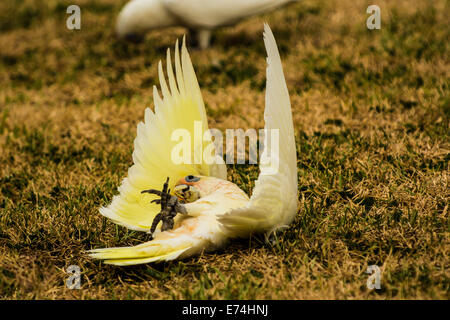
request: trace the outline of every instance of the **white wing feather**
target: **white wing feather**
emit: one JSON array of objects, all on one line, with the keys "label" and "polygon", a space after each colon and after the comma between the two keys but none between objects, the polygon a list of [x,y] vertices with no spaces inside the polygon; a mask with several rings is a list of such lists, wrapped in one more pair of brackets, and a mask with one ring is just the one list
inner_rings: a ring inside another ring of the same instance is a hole
[{"label": "white wing feather", "polygon": [[226,167],[225,163],[208,165],[204,162],[195,165],[194,157],[197,152],[197,159],[203,159],[201,153],[207,145],[203,145],[203,150],[199,150],[191,140],[191,164],[175,164],[171,157],[172,149],[180,142],[172,140],[172,133],[178,129],[186,129],[194,138],[194,121],[201,121],[203,133],[208,129],[206,113],[200,90],[184,40],[180,57],[177,41],[175,51],[175,75],[172,68],[170,51],[167,52],[167,62],[168,86],[165,79],[161,62],[159,64],[159,78],[163,99],[159,95],[157,90],[154,86],[154,97],[155,113],[149,107],[145,111],[145,122],[138,124],[136,137],[134,141],[133,166],[129,168],[127,177],[123,181],[119,189],[120,195],[114,196],[112,203],[108,206],[100,209],[101,214],[111,219],[116,223],[133,230],[148,231],[155,216],[159,211],[159,205],[149,203],[155,196],[146,194],[142,196],[141,191],[147,189],[160,189],[168,176],[170,178],[169,189],[181,178],[189,174],[212,176],[226,180]]},{"label": "white wing feather", "polygon": [[285,4],[296,0],[188,0],[162,0],[164,7],[173,15],[185,24],[191,27],[208,28],[214,28],[220,26],[233,24],[242,19],[269,11]]},{"label": "white wing feather", "polygon": [[[297,163],[294,130],[289,95],[276,42],[269,26],[265,24],[264,40],[268,56],[267,60],[266,81],[265,127],[269,132],[273,129],[279,129],[279,148],[278,157],[272,158],[272,162],[260,162],[260,173],[249,202],[245,207],[229,211],[219,217],[219,221],[227,232],[235,236],[244,236],[252,232],[271,232],[277,229],[285,227],[293,220],[297,211],[297,180]],[[273,143],[269,142],[265,144],[261,159],[268,156]],[[278,163],[278,169],[274,174],[273,169]]]}]

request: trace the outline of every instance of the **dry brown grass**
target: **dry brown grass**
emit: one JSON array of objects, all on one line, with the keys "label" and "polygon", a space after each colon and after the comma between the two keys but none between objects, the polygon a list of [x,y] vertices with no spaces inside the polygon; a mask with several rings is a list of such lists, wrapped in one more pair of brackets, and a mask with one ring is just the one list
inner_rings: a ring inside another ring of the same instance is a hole
[{"label": "dry brown grass", "polygon": [[[178,29],[150,33],[141,45],[129,44],[114,39],[112,30],[115,17],[124,1],[107,0],[79,1],[82,11],[82,31],[70,31],[65,28],[65,9],[71,1],[1,1],[0,10],[0,298],[9,299],[100,299],[129,298],[170,299],[208,298],[221,299],[449,299],[449,89],[448,1],[377,1],[382,13],[382,30],[370,31],[365,28],[367,1],[306,0],[265,16],[253,18],[233,27],[217,31],[213,49],[191,52],[210,118],[210,126],[218,128],[259,128],[263,126],[265,54],[262,38],[262,22],[269,21],[280,48],[291,98],[297,138],[300,197],[298,216],[291,228],[279,236],[279,244],[272,248],[259,238],[234,242],[221,251],[182,261],[124,268],[108,266],[89,260],[82,251],[92,248],[140,243],[146,235],[126,230],[99,216],[98,207],[109,203],[130,164],[136,125],[143,117],[144,108],[152,105],[151,88],[157,82],[156,63],[185,31]],[[250,192],[258,167],[229,166],[229,178]],[[82,269],[82,290],[68,290],[65,286],[66,268],[74,263]],[[365,269],[372,264],[380,265],[382,290],[367,290]]]}]

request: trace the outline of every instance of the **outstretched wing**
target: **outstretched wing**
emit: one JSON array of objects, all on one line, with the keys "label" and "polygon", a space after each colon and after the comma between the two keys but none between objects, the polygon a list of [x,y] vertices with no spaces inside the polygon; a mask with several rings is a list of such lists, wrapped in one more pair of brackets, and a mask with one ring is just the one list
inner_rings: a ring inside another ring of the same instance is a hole
[{"label": "outstretched wing", "polygon": [[[212,145],[205,151],[209,143],[200,143],[204,132],[208,130],[207,118],[203,101],[195,73],[183,39],[180,59],[178,40],[175,49],[175,75],[172,68],[170,50],[167,51],[167,63],[168,85],[166,82],[161,62],[158,63],[159,79],[163,98],[161,99],[156,88],[153,89],[155,113],[148,107],[145,111],[145,122],[137,125],[137,136],[134,141],[133,164],[128,171],[128,175],[117,190],[121,193],[114,197],[110,206],[100,208],[101,214],[111,219],[116,223],[127,227],[131,229],[145,231],[149,229],[155,216],[159,211],[159,205],[149,203],[156,196],[140,193],[146,189],[160,189],[169,176],[169,188],[173,188],[174,184],[181,178],[189,174],[209,176],[214,176],[226,180],[226,166],[223,162],[219,164],[206,164],[203,155],[204,151],[214,153]],[[184,141],[189,147],[182,152],[183,147],[179,148]]]},{"label": "outstretched wing", "polygon": [[[270,232],[287,226],[293,219],[297,211],[297,164],[295,138],[290,101],[279,53],[273,34],[269,26],[265,24],[264,40],[268,56],[267,58],[265,110],[264,114],[266,134],[267,138],[274,137],[266,141],[260,161],[260,173],[255,185],[252,195],[248,204],[244,207],[232,210],[219,217],[219,221],[227,231],[236,236],[244,236],[251,232]],[[279,140],[275,139],[278,131]]]}]

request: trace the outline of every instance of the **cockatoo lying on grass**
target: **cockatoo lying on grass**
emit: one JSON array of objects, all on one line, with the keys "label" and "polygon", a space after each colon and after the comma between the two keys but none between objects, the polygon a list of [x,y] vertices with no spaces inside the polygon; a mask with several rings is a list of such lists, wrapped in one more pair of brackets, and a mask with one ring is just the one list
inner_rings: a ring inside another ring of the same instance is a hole
[{"label": "cockatoo lying on grass", "polygon": [[[264,40],[267,52],[267,71],[265,117],[265,130],[279,130],[279,151],[271,162],[264,163],[260,161],[260,173],[250,198],[235,184],[227,180],[226,167],[222,160],[208,165],[204,159],[197,164],[188,163],[176,164],[170,158],[176,143],[171,138],[173,130],[184,128],[194,135],[194,121],[201,121],[204,131],[208,130],[205,108],[194,70],[184,40],[180,57],[177,43],[175,49],[175,75],[172,69],[170,51],[167,52],[167,63],[168,85],[159,62],[159,76],[163,100],[154,86],[155,113],[148,108],[145,111],[145,123],[138,123],[137,136],[134,142],[133,164],[119,189],[120,195],[114,197],[111,205],[100,209],[101,214],[130,229],[151,232],[152,240],[136,246],[98,249],[90,250],[90,257],[104,259],[106,264],[129,265],[183,258],[222,247],[231,237],[249,237],[253,233],[270,233],[288,226],[294,218],[297,211],[297,172],[294,130],[289,96],[276,43],[269,26],[265,25]],[[192,159],[211,145],[194,148]],[[266,156],[269,149],[269,143],[264,148],[261,159]],[[278,163],[278,170],[273,170],[273,161]],[[159,230],[157,226],[161,220],[163,224]],[[163,191],[158,190],[165,181]]]},{"label": "cockatoo lying on grass", "polygon": [[157,29],[175,26],[181,26],[186,27],[193,31],[197,34],[198,45],[203,49],[209,47],[212,30],[222,26],[232,25],[245,18],[270,11],[295,0],[132,0],[127,3],[121,11],[116,22],[116,31],[119,36],[132,39],[140,36],[145,32],[153,29]]}]

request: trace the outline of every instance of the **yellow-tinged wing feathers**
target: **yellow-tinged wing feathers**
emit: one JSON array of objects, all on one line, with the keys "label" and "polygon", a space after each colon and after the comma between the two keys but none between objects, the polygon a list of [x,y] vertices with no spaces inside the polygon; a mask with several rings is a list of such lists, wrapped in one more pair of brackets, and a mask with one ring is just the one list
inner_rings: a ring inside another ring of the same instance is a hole
[{"label": "yellow-tinged wing feathers", "polygon": [[[201,123],[203,133],[208,129],[205,108],[195,73],[184,40],[180,56],[178,40],[175,47],[175,75],[172,68],[170,50],[167,51],[167,64],[168,86],[164,75],[161,62],[158,65],[159,77],[163,99],[159,95],[158,90],[154,87],[154,97],[155,113],[149,107],[145,111],[145,122],[137,125],[137,135],[134,141],[133,164],[128,171],[128,175],[123,181],[119,189],[120,195],[114,197],[112,203],[108,206],[100,209],[101,214],[111,219],[116,223],[125,226],[130,229],[144,231],[149,229],[155,216],[159,211],[159,206],[149,203],[156,197],[152,195],[142,195],[140,191],[151,188],[159,189],[164,181],[169,177],[169,188],[173,188],[174,183],[181,178],[188,174],[196,174],[206,176],[214,176],[219,178],[226,179],[226,164],[215,164],[209,165],[204,162],[201,154],[208,144],[203,144],[201,149],[194,145],[195,141],[191,138],[191,150],[193,150],[190,163],[175,164],[171,157],[173,148],[180,142],[171,140],[173,132],[178,129],[185,129],[194,137],[194,122]],[[195,158],[203,160],[200,164],[195,164]]]}]

